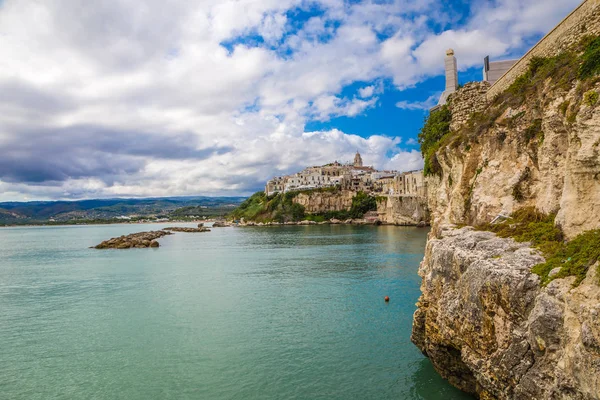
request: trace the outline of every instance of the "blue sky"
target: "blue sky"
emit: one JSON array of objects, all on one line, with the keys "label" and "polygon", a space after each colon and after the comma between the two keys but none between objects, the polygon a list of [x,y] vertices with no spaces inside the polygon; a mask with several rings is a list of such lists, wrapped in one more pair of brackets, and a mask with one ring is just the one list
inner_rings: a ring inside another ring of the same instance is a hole
[{"label": "blue sky", "polygon": [[443,61],[446,48],[455,48],[461,83],[480,79],[483,56],[501,59],[518,57],[579,4],[579,0],[486,0],[476,1],[392,0],[205,0],[201,2],[174,0],[166,6],[162,0],[95,2],[79,0],[47,0],[43,2],[0,0],[0,200],[58,199],[192,195],[245,195],[261,188],[268,178],[336,160],[350,160],[358,149],[367,163],[381,169],[410,170],[423,166],[416,139],[426,113],[444,88]]},{"label": "blue sky", "polygon": [[[408,150],[419,150],[418,139],[418,134],[423,124],[424,119],[428,114],[428,106],[434,106],[445,86],[445,79],[443,75],[439,75],[421,82],[417,86],[401,90],[396,89],[391,82],[385,82],[383,92],[379,95],[377,104],[358,115],[352,117],[344,116],[336,117],[326,121],[313,120],[307,123],[305,129],[310,131],[315,130],[327,130],[336,129],[363,137],[368,137],[375,134],[380,135],[387,135],[402,138],[402,146]],[[460,72],[459,77],[459,83],[462,84],[481,79],[482,72],[480,67],[474,67]],[[351,84],[342,90],[342,95],[349,96],[365,85],[365,82]],[[396,105],[400,102],[405,102],[419,108],[413,109],[401,108]],[[423,103],[422,107],[417,103]]]}]

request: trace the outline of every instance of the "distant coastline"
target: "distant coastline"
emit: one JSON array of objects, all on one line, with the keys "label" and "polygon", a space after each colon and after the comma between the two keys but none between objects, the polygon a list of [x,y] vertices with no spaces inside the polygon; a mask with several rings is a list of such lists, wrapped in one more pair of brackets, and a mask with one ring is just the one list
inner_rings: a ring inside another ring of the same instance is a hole
[{"label": "distant coastline", "polygon": [[104,222],[98,221],[87,223],[62,223],[64,222],[56,223],[32,223],[0,225],[0,229],[5,228],[28,227],[56,227],[79,226],[90,226],[113,225],[133,225],[156,224],[174,224],[172,223],[180,224],[185,223],[189,224],[208,223],[216,222],[216,219],[203,220],[199,219],[197,220],[179,220],[157,221],[146,221],[142,222],[120,221],[117,220]]},{"label": "distant coastline", "polygon": [[0,226],[49,225],[94,225],[122,223],[181,222],[193,222],[215,218],[223,218],[231,212],[247,198],[243,197],[215,197],[197,196],[195,197],[179,197],[124,199],[97,199],[70,201],[43,201],[21,202],[6,202],[0,203]]}]

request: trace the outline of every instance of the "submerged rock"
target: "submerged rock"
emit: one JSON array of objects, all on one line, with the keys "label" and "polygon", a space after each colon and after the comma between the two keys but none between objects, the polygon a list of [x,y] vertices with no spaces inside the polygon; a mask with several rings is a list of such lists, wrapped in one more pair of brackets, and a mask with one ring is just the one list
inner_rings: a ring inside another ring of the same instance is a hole
[{"label": "submerged rock", "polygon": [[171,235],[173,233],[162,230],[160,231],[153,231],[136,233],[107,240],[95,246],[96,249],[121,249],[138,248],[159,247],[159,243],[155,240],[167,235]]}]

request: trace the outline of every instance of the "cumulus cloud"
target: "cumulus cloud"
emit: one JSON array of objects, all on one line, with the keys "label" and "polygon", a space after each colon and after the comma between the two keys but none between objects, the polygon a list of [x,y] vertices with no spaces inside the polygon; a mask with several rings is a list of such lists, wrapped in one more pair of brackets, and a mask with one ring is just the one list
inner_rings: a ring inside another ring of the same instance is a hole
[{"label": "cumulus cloud", "polygon": [[437,104],[440,98],[441,92],[433,94],[424,101],[418,101],[414,102],[403,100],[405,101],[400,101],[396,103],[396,107],[407,110],[429,110]]},{"label": "cumulus cloud", "polygon": [[[274,175],[292,172],[309,164],[351,160],[358,148],[366,162],[379,168],[407,170],[423,166],[419,152],[404,150],[399,131],[359,136],[331,128],[307,133],[307,122],[359,116],[380,105],[386,90],[402,90],[441,72],[444,49],[455,47],[461,69],[479,64],[484,55],[505,56],[518,51],[532,37],[548,30],[580,0],[551,0],[552,5],[519,0],[473,2],[468,19],[453,27],[456,11],[435,0],[404,0],[347,2],[342,0],[173,0],[167,4],[160,0],[97,2],[50,0],[39,2],[4,0],[0,5],[0,199],[217,194],[246,194],[261,188],[265,180]],[[423,102],[398,102],[400,108],[425,109],[434,101],[432,97]],[[361,84],[354,94],[342,91],[355,82]],[[382,81],[393,81],[395,88],[384,87]],[[308,13],[312,16],[305,20],[295,18]]]}]

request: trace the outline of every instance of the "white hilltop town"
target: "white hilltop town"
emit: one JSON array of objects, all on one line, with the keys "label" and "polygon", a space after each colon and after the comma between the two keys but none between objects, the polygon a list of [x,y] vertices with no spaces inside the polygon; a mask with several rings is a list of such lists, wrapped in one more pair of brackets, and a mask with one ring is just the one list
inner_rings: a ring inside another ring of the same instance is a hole
[{"label": "white hilltop town", "polygon": [[[347,163],[343,164],[336,161],[327,165],[309,167],[295,174],[273,178],[266,183],[265,193],[269,196],[279,193],[310,190],[325,188],[339,187],[343,190],[362,191],[378,195],[395,196],[410,196],[423,198],[427,197],[427,183],[421,170],[407,172],[389,171],[379,171],[370,166],[364,166],[361,154],[357,151],[353,163]],[[433,112],[439,110],[459,88],[457,60],[453,49],[447,49],[444,61],[446,85],[437,105],[429,111]],[[492,85],[510,69],[519,60],[512,60],[490,61],[489,56],[484,58],[482,85]]]},{"label": "white hilltop town", "polygon": [[379,171],[370,166],[364,166],[361,154],[357,152],[352,163],[343,164],[336,161],[327,165],[309,167],[295,174],[273,178],[266,183],[265,192],[268,196],[280,193],[338,187],[342,189],[356,192],[360,191],[380,195],[404,195],[426,197],[426,185],[422,170],[401,173],[396,171]]}]

